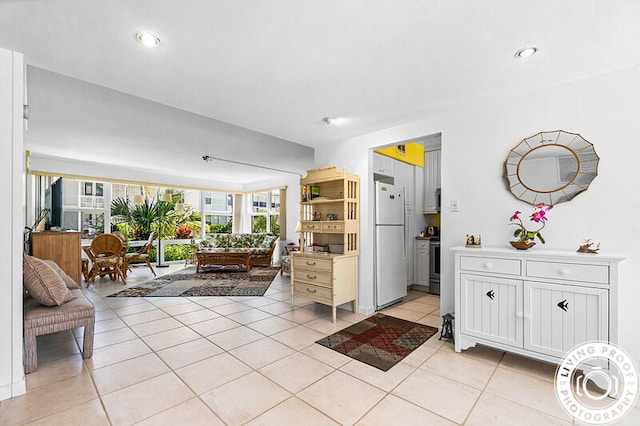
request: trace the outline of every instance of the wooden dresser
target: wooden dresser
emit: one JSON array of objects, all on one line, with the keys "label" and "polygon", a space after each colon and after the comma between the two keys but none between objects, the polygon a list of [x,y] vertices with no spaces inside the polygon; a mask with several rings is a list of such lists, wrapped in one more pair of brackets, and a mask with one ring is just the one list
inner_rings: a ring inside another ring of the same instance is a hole
[{"label": "wooden dresser", "polygon": [[67,275],[76,281],[82,287],[81,270],[81,233],[73,231],[65,232],[44,232],[33,232],[31,235],[31,247],[33,256],[42,259],[49,259],[55,261]]},{"label": "wooden dresser", "polygon": [[292,266],[293,272],[292,298],[296,296],[308,298],[316,302],[332,306],[332,320],[336,322],[336,306],[353,300],[354,312],[357,312],[357,279],[358,255],[346,255],[311,253],[295,253]]}]

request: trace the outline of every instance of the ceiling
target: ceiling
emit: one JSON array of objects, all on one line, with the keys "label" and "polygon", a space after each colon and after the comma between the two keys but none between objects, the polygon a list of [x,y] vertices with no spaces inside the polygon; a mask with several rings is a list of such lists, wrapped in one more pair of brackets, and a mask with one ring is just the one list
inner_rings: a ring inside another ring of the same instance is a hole
[{"label": "ceiling", "polygon": [[[640,64],[640,24],[640,2],[633,0],[491,0],[477,1],[423,0],[272,0],[268,1],[174,0],[0,0],[0,46],[22,52],[30,65],[147,100],[310,147],[331,143],[415,120],[452,105],[527,92]],[[152,50],[137,43],[134,35],[143,29],[159,36],[161,44]],[[524,60],[514,58],[515,51],[530,44],[539,47],[539,54]],[[321,119],[326,116],[343,118],[337,126],[327,126]]]}]

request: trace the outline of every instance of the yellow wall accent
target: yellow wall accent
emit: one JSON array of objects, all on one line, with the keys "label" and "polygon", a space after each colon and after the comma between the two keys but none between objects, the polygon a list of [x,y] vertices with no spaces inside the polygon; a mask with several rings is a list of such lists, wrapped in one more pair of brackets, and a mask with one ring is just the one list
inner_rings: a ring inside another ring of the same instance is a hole
[{"label": "yellow wall accent", "polygon": [[405,152],[403,153],[398,149],[398,145],[380,149],[373,151],[375,152],[415,166],[424,167],[424,146],[415,142],[411,142],[403,145],[405,146]]}]

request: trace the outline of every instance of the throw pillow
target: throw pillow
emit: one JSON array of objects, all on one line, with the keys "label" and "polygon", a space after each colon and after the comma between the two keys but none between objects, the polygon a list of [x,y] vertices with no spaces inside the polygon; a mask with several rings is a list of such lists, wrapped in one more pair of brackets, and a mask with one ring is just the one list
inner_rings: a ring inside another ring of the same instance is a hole
[{"label": "throw pillow", "polygon": [[74,299],[75,297],[68,289],[63,279],[47,264],[43,260],[23,254],[23,285],[32,297],[41,304],[47,306],[57,306]]},{"label": "throw pillow", "polygon": [[273,243],[277,238],[277,236],[273,235],[266,235],[264,239],[260,246],[260,248],[271,248],[271,247]]},{"label": "throw pillow", "polygon": [[224,248],[228,247],[229,235],[230,234],[218,233],[214,234],[212,240],[211,238],[212,246],[215,248]]},{"label": "throw pillow", "polygon": [[77,289],[81,288],[74,280],[65,273],[55,261],[51,260],[43,259],[44,262],[48,265],[62,278],[65,283],[66,287],[71,290],[72,289]]}]

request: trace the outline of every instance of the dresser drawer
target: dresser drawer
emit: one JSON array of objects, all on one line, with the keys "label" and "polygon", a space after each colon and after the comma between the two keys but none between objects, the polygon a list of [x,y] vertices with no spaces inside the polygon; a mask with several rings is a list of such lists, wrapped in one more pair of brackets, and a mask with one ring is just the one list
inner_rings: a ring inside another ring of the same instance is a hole
[{"label": "dresser drawer", "polygon": [[470,271],[495,273],[513,275],[521,275],[521,261],[516,259],[505,259],[486,257],[460,256],[460,269]]},{"label": "dresser drawer", "polygon": [[321,222],[302,222],[301,227],[302,232],[321,232],[322,226]]},{"label": "dresser drawer", "polygon": [[294,256],[293,261],[293,269],[301,269],[313,271],[318,271],[331,272],[332,268],[332,261],[328,259],[317,259],[312,257],[300,256]]},{"label": "dresser drawer", "polygon": [[344,232],[344,223],[342,222],[323,222],[322,225],[322,232],[327,233],[340,233]]},{"label": "dresser drawer", "polygon": [[327,287],[323,287],[301,282],[296,281],[294,283],[294,293],[295,295],[317,300],[321,300],[326,302],[331,303],[332,297],[332,289]]},{"label": "dresser drawer", "polygon": [[608,266],[602,265],[592,265],[565,263],[534,261],[527,261],[527,277],[543,278],[576,281],[601,284],[609,284],[609,270]]},{"label": "dresser drawer", "polygon": [[325,273],[318,273],[318,271],[314,271],[299,269],[295,271],[295,280],[298,281],[299,280],[308,283],[328,287],[332,287],[332,279],[330,274]]}]

